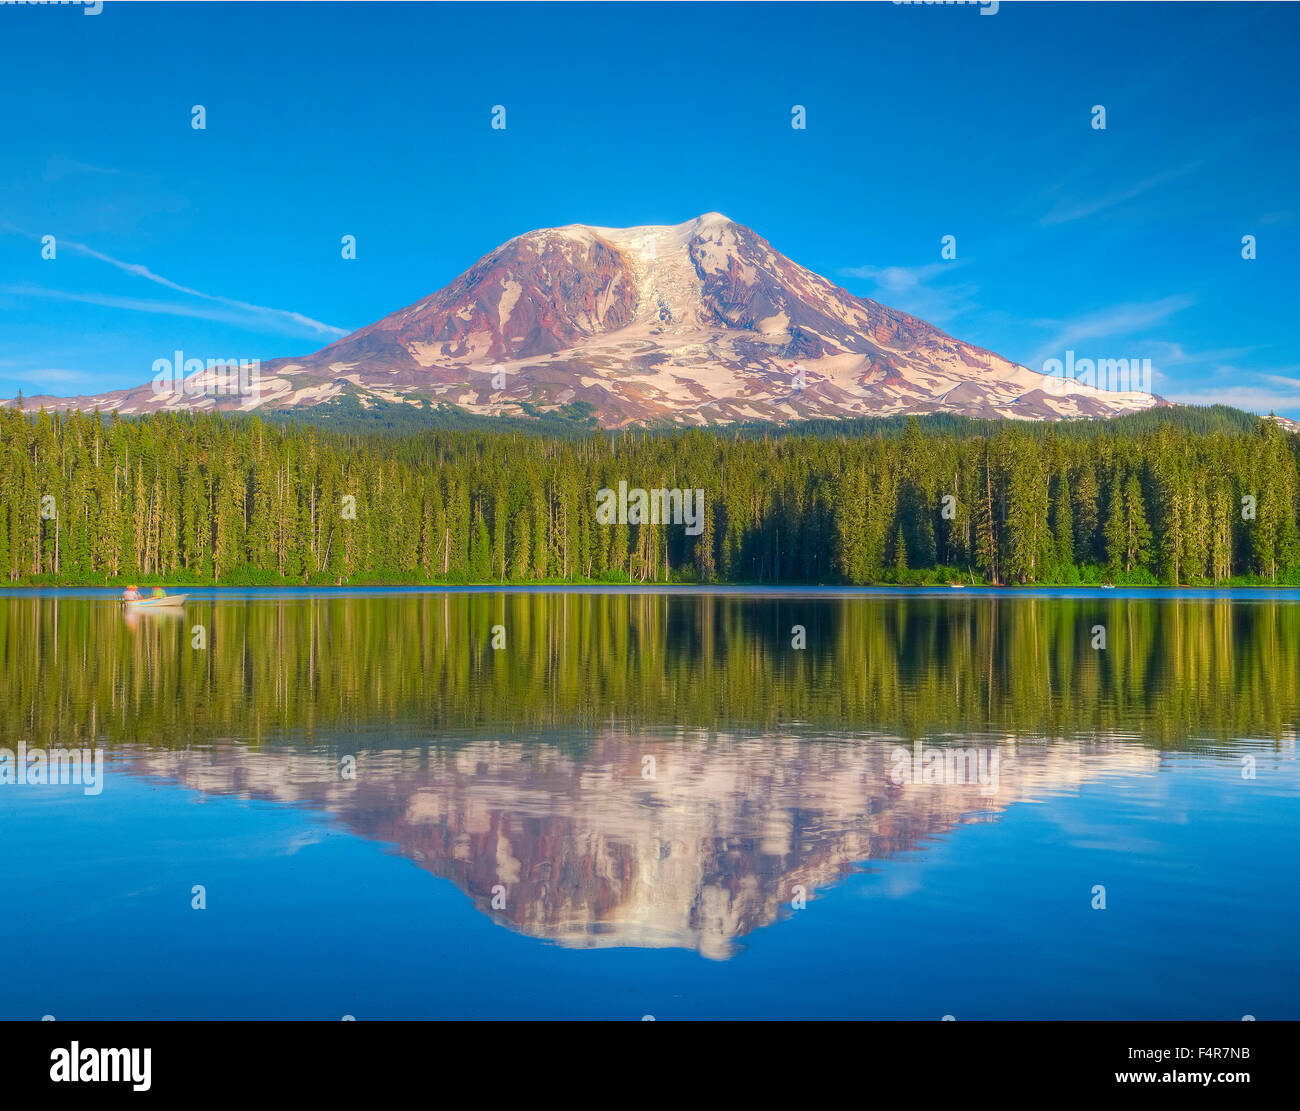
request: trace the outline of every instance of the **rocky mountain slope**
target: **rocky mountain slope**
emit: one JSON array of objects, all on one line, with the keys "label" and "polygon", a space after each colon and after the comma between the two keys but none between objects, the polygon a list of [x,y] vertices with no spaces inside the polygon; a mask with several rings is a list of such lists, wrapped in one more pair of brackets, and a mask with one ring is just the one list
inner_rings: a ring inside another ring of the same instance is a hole
[{"label": "rocky mountain slope", "polygon": [[1107,416],[1151,407],[1160,400],[1147,393],[1106,391],[1041,374],[952,337],[917,318],[848,292],[783,256],[755,232],[714,212],[680,225],[614,229],[577,225],[525,233],[496,249],[443,289],[306,357],[266,361],[250,382],[218,370],[192,376],[185,390],[159,391],[153,383],[92,398],[27,397],[24,407],[98,407],[131,415],[169,408],[233,410],[309,408],[352,393],[363,403],[448,403],[478,414],[521,414],[585,403],[604,427],[663,422],[689,424],[946,411],[980,417],[1036,419]]}]

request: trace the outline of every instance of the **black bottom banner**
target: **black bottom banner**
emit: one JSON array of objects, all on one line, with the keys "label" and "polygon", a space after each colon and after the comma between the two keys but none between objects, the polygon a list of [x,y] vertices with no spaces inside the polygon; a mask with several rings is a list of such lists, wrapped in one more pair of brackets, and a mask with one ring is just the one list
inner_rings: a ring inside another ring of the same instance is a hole
[{"label": "black bottom banner", "polygon": [[861,1080],[914,1086],[919,1097],[995,1090],[999,1097],[1103,1094],[1128,1089],[1184,1094],[1199,1090],[1221,1100],[1281,1092],[1296,1075],[1296,1022],[1087,1022],[641,1023],[207,1022],[58,1022],[4,1023],[6,1097],[76,1095],[91,1101],[108,1093],[146,1097],[277,1095],[342,1099],[429,1087],[431,1098],[451,1083],[498,1095],[518,1084],[538,1093],[542,1077],[571,1090],[609,1093],[608,1083],[631,1080],[644,1098],[681,1099],[677,1081],[694,1084],[698,1075],[736,1081],[768,1099],[815,1094],[826,1084],[853,1083],[842,1071],[865,1065]]}]

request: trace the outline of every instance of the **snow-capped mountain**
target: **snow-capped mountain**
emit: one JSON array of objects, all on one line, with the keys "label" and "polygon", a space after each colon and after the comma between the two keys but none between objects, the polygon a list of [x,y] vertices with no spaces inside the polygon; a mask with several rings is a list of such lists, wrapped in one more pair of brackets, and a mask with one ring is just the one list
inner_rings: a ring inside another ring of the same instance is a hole
[{"label": "snow-capped mountain", "polygon": [[306,357],[274,359],[233,393],[206,370],[212,389],[160,390],[155,383],[94,397],[24,399],[24,407],[92,407],[132,414],[175,408],[233,410],[293,408],[318,405],[351,392],[365,404],[443,402],[480,414],[521,414],[586,401],[604,427],[650,422],[696,424],[945,411],[983,417],[1038,419],[1109,415],[1151,407],[1160,400],[1147,393],[1108,391],[1044,375],[949,336],[918,318],[852,294],[788,259],[752,230],[715,212],[679,225],[617,229],[578,225],[529,232],[495,249],[445,288]]}]

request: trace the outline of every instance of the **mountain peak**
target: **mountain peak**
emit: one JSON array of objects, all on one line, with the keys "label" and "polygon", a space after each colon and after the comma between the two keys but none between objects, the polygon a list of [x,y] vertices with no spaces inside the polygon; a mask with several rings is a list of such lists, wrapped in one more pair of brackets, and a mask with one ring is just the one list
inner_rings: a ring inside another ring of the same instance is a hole
[{"label": "mountain peak", "polygon": [[683,247],[694,238],[733,228],[743,228],[721,213],[709,212],[677,225],[643,225],[624,227],[613,227],[585,224],[574,224],[553,228],[539,229],[523,234],[517,240],[542,239],[557,237],[590,243],[594,237],[622,249],[652,244]]},{"label": "mountain peak", "polygon": [[451,404],[479,414],[514,414],[586,403],[607,428],[652,421],[697,424],[948,411],[989,418],[1047,419],[1106,415],[1150,407],[1158,401],[1150,394],[1109,392],[1046,376],[949,336],[915,317],[848,292],[783,256],[755,232],[717,212],[707,212],[680,224],[612,228],[579,224],[524,233],[493,250],[448,286],[306,357],[266,362],[256,389],[246,397],[159,397],[147,386],[92,398],[27,398],[26,406],[101,408],[131,414],[167,408],[205,409],[300,408],[352,393],[363,403]]}]

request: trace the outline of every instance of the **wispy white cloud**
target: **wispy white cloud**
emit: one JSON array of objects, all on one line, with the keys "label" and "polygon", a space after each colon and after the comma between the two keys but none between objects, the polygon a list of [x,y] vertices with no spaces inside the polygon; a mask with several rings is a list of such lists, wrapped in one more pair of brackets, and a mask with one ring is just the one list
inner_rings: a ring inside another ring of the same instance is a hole
[{"label": "wispy white cloud", "polygon": [[[29,286],[10,285],[0,287],[0,293],[12,295],[82,303],[131,311],[184,317],[232,324],[247,328],[254,324],[246,312],[239,309],[216,306],[188,304],[147,299],[122,297],[92,293],[76,293]],[[294,334],[300,334],[304,329],[297,329]],[[346,334],[341,329],[336,334]],[[281,326],[280,331],[288,330]]]},{"label": "wispy white cloud", "polygon": [[901,292],[918,287],[946,270],[954,269],[964,264],[967,260],[959,259],[949,261],[935,262],[919,266],[909,267],[898,266],[880,267],[870,265],[841,269],[841,275],[870,279],[882,287]]},{"label": "wispy white cloud", "polygon": [[121,171],[112,168],[102,167],[62,157],[55,157],[48,160],[45,167],[44,178],[47,183],[56,182],[67,176],[92,175],[115,176],[121,175]]},{"label": "wispy white cloud", "polygon": [[1291,414],[1300,412],[1300,364],[1258,368],[1244,367],[1232,360],[1257,349],[1253,348],[1226,349],[1196,353],[1184,351],[1179,344],[1164,345],[1173,349],[1172,354],[1162,359],[1158,352],[1153,353],[1153,370],[1157,392],[1172,401],[1198,405],[1225,404],[1262,414],[1272,411]]},{"label": "wispy white cloud", "polygon": [[[46,290],[44,295],[152,312],[167,312],[177,315],[231,322],[245,326],[298,334],[305,331],[319,335],[338,337],[348,334],[348,330],[321,322],[296,312],[257,305],[208,293],[182,285],[152,271],[146,266],[117,259],[76,241],[60,238],[57,243],[60,250],[69,249],[175,292],[234,310],[236,315],[205,313],[194,306],[163,307],[165,303],[125,299],[104,298],[100,301],[90,300],[94,295],[60,295],[58,291]],[[32,287],[15,288],[9,287],[8,292],[41,295]],[[35,238],[29,233],[5,224],[6,229]]]},{"label": "wispy white cloud", "polygon": [[310,329],[320,333],[338,336],[346,335],[348,330],[320,322],[296,312],[260,306],[203,292],[174,282],[151,271],[143,265],[121,261],[75,241],[63,240],[59,245],[71,248],[134,275],[181,293],[248,312],[266,319],[268,323],[278,321]]},{"label": "wispy white cloud", "polygon": [[0,374],[0,380],[25,381],[38,381],[42,383],[57,384],[65,386],[90,383],[94,376],[85,371],[63,368],[36,368],[34,369],[21,369],[13,373]]},{"label": "wispy white cloud", "polygon": [[[1056,326],[1056,333],[1033,353],[1027,365],[1035,368],[1048,358],[1062,358],[1067,350],[1076,349],[1078,344],[1119,336],[1133,337],[1194,304],[1195,297],[1188,295],[1169,296],[1156,302],[1120,304],[1067,321],[1035,321],[1039,326]],[[1090,358],[1099,356],[1091,351],[1079,353]],[[1111,353],[1100,353],[1100,357],[1119,357]]]},{"label": "wispy white cloud", "polygon": [[840,276],[863,279],[872,283],[871,297],[889,306],[909,313],[932,323],[943,324],[978,307],[974,299],[980,287],[972,283],[944,284],[939,280],[973,260],[963,258],[909,267],[903,266],[862,266],[840,269]]},{"label": "wispy white cloud", "polygon": [[1196,161],[1173,169],[1144,178],[1127,187],[1083,198],[1065,198],[1057,202],[1052,209],[1041,218],[1039,223],[1044,226],[1055,225],[1079,220],[1124,203],[1162,185],[1177,179],[1200,167],[1204,162]]},{"label": "wispy white cloud", "polygon": [[1290,380],[1290,388],[1274,389],[1251,385],[1219,387],[1181,392],[1168,392],[1163,395],[1170,401],[1192,405],[1208,405],[1219,404],[1231,406],[1262,415],[1273,411],[1287,415],[1300,412],[1300,380]]},{"label": "wispy white cloud", "polygon": [[1241,358],[1257,350],[1255,346],[1213,349],[1199,352],[1187,351],[1180,342],[1150,341],[1148,345],[1151,358],[1161,367],[1193,366],[1211,364],[1220,364]]}]

